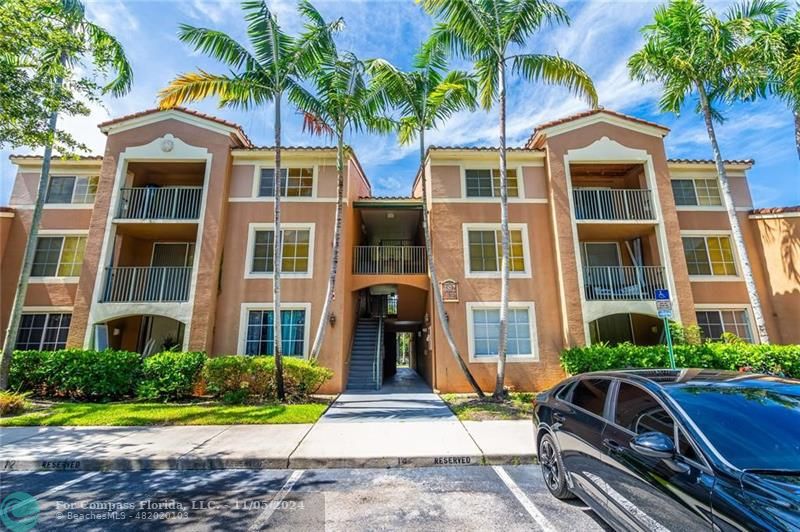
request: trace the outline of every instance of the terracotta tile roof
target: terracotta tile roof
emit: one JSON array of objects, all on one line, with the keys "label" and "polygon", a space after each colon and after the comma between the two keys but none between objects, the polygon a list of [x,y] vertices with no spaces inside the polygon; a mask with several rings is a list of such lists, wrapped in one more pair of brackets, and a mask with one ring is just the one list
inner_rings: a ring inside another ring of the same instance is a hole
[{"label": "terracotta tile roof", "polygon": [[[668,163],[673,164],[709,164],[714,165],[716,161],[708,159],[668,159]],[[744,159],[742,160],[723,160],[724,164],[731,165],[752,165],[756,162],[752,159]]]},{"label": "terracotta tile roof", "polygon": [[417,198],[412,196],[361,196],[357,199],[360,201],[365,200],[392,201],[421,201],[421,198]]},{"label": "terracotta tile roof", "polygon": [[750,210],[750,214],[772,214],[795,213],[800,213],[800,205],[795,206],[777,207],[758,208]]},{"label": "terracotta tile roof", "polygon": [[[477,151],[497,151],[500,149],[495,146],[441,146],[433,145],[428,147],[428,150],[454,150]],[[518,147],[506,147],[507,151],[522,152],[543,152],[544,150],[538,148]]]},{"label": "terracotta tile roof", "polygon": [[[9,155],[9,159],[13,158],[20,159],[39,160],[43,159],[43,156],[39,155],[21,154],[23,155],[14,154]],[[104,156],[100,155],[91,155],[89,156],[78,156],[76,160],[97,160],[102,161]],[[51,157],[51,160],[75,160],[75,157],[67,157],[65,158],[59,155],[55,155]]]},{"label": "terracotta tile roof", "polygon": [[[334,146],[282,146],[281,149],[284,150],[290,150],[297,151],[301,150],[320,151],[328,151],[338,149]],[[256,151],[261,150],[274,150],[276,146],[251,146],[244,149]]]},{"label": "terracotta tile roof", "polygon": [[8,206],[0,206],[0,212],[14,212],[14,209]]},{"label": "terracotta tile roof", "polygon": [[[239,124],[211,115],[187,108],[178,106],[170,109],[211,121],[236,129],[248,146],[252,146],[252,143]],[[121,116],[98,124],[98,128],[102,129],[109,126],[122,122],[157,113],[167,111],[166,109],[152,108],[130,114]]]},{"label": "terracotta tile roof", "polygon": [[535,127],[526,145],[531,145],[534,139],[542,130],[576,120],[602,113],[614,116],[616,117],[663,130],[665,133],[669,132],[669,128],[654,122],[649,121],[600,107],[584,111],[546,122],[540,124]]}]

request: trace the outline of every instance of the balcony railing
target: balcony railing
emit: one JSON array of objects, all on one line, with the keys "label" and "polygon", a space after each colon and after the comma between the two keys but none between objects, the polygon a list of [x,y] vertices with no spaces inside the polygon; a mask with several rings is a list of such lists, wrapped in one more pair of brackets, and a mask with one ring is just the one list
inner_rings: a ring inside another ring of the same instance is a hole
[{"label": "balcony railing", "polygon": [[188,300],[192,269],[191,267],[107,267],[102,302],[184,302]]},{"label": "balcony railing", "polygon": [[616,300],[629,301],[641,301],[654,300],[654,290],[667,287],[665,269],[661,266],[644,266],[592,267],[584,266],[584,283],[586,299],[592,301],[612,301]]},{"label": "balcony railing", "polygon": [[199,217],[202,194],[202,187],[134,187],[130,188],[122,188],[117,218],[124,219],[173,220],[195,220]]},{"label": "balcony railing", "polygon": [[423,274],[427,273],[425,246],[355,246],[354,251],[353,274]]},{"label": "balcony railing", "polygon": [[622,221],[637,220],[654,220],[655,216],[650,189],[591,189],[575,188],[573,193],[576,220],[618,220]]}]

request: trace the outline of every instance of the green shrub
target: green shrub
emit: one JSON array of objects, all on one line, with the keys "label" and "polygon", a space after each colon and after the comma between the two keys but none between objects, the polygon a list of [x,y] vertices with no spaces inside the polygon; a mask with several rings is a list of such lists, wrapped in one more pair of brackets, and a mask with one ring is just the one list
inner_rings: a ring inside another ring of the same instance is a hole
[{"label": "green shrub", "polygon": [[141,375],[142,360],[140,355],[132,352],[107,350],[103,351],[72,349],[55,351],[17,351],[13,354],[9,379],[12,388],[31,392],[39,396],[54,397],[64,397],[94,401],[116,399],[132,395]]},{"label": "green shrub", "polygon": [[[709,342],[701,344],[674,345],[676,366],[686,368],[692,367],[731,370],[747,369],[751,371],[780,374],[795,378],[800,378],[800,345],[749,344],[738,342]],[[570,374],[613,369],[636,368],[658,368],[669,367],[669,359],[666,346],[639,346],[626,343],[615,346],[603,344],[568,349],[562,352],[561,359],[562,366]]]},{"label": "green shrub", "polygon": [[[274,401],[277,397],[275,386],[275,367],[274,358],[270,356],[237,356],[208,357],[203,372],[206,389],[212,395],[230,403]],[[285,357],[283,366],[284,370],[284,388],[288,401],[302,401],[318,390],[323,383],[332,377],[332,371],[307,360]]]},{"label": "green shrub", "polygon": [[26,401],[27,394],[7,391],[0,391],[0,417],[10,416],[18,414],[22,412],[26,406],[27,402]]},{"label": "green shrub", "polygon": [[205,354],[201,352],[181,352],[165,351],[144,359],[142,366],[142,379],[137,388],[137,395],[144,399],[170,400],[181,399],[191,396],[194,388],[201,374],[206,358]]}]

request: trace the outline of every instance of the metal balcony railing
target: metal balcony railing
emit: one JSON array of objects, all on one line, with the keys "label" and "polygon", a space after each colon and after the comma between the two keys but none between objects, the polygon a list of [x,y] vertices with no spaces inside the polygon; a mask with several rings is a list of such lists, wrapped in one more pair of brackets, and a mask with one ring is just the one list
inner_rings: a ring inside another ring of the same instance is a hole
[{"label": "metal balcony railing", "polygon": [[427,273],[425,246],[355,246],[354,251],[353,274],[423,274]]},{"label": "metal balcony railing", "polygon": [[592,301],[611,301],[615,300],[630,301],[641,301],[654,300],[654,290],[667,287],[665,269],[661,266],[642,266],[594,267],[584,266],[584,284],[586,299]]},{"label": "metal balcony railing", "polygon": [[105,272],[105,285],[101,302],[184,302],[188,301],[192,267],[106,267]]},{"label": "metal balcony railing", "polygon": [[573,194],[576,220],[655,220],[655,214],[653,206],[651,191],[647,189],[593,189],[575,188]]},{"label": "metal balcony railing", "polygon": [[202,195],[202,187],[132,187],[121,189],[121,195],[117,217],[121,219],[176,220],[195,220],[199,218]]}]

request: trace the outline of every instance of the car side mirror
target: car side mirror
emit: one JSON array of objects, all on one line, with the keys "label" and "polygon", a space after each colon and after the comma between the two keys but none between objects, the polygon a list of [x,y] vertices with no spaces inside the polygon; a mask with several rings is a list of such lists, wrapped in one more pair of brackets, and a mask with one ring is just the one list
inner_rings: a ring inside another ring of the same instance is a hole
[{"label": "car side mirror", "polygon": [[659,432],[647,432],[637,436],[630,444],[631,448],[636,452],[644,456],[661,459],[672,459],[676,453],[675,445],[671,437]]}]

